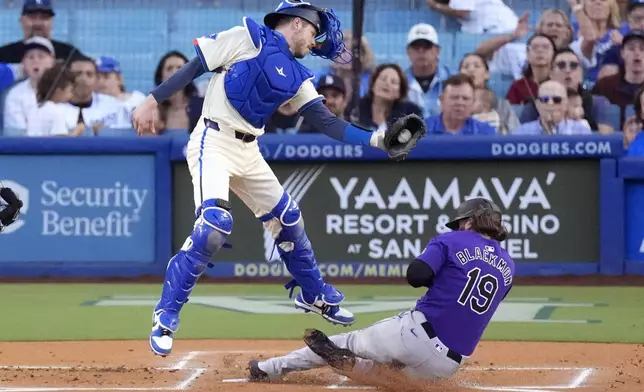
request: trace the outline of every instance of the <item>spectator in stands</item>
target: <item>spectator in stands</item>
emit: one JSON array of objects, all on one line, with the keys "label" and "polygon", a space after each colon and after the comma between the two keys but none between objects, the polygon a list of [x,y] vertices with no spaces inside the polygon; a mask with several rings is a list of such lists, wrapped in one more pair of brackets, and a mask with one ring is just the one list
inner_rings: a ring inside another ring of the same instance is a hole
[{"label": "spectator in stands", "polygon": [[[189,116],[189,109],[191,105],[191,101],[201,101],[198,94],[195,84],[191,82],[182,90],[176,93],[166,101],[160,103],[158,107],[159,113],[158,118],[160,122],[159,126],[157,130],[173,129],[174,130],[188,130],[189,125],[193,122]],[[154,79],[155,87],[168,79],[184,65],[189,61],[180,51],[170,51],[161,58],[155,70]],[[193,115],[198,114],[193,112]]]},{"label": "spectator in stands", "polygon": [[490,125],[500,134],[507,134],[508,130],[504,125],[502,126],[499,114],[494,108],[495,95],[493,91],[486,87],[477,87],[474,91],[474,100],[472,114],[472,118],[481,121]]},{"label": "spectator in stands", "polygon": [[[550,75],[551,80],[555,80],[564,85],[568,89],[573,89],[577,91],[582,103],[584,114],[584,119],[589,123],[591,130],[596,131],[603,135],[611,134],[615,131],[613,128],[609,110],[610,103],[607,98],[600,96],[593,95],[590,90],[586,89],[583,84],[583,71],[579,57],[573,50],[567,48],[558,50],[553,59]],[[529,102],[524,107],[521,113],[520,119],[522,123],[534,121],[538,119],[538,114],[534,102]]]},{"label": "spectator in stands", "polygon": [[26,130],[28,116],[37,105],[36,94],[36,89],[38,82],[45,71],[53,66],[55,61],[55,53],[52,43],[48,39],[41,37],[33,37],[26,41],[24,47],[24,57],[21,63],[27,79],[17,84],[10,89],[5,97],[4,116],[3,127],[15,130]]},{"label": "spectator in stands", "polygon": [[617,2],[619,9],[619,13],[622,17],[623,20],[627,20],[624,18],[627,13],[627,9],[630,2],[629,0],[617,0]]},{"label": "spectator in stands", "polygon": [[440,113],[440,98],[443,82],[454,73],[446,66],[439,64],[440,48],[438,35],[434,27],[428,24],[421,23],[413,26],[408,32],[407,43],[407,53],[411,63],[411,67],[407,70],[406,74],[409,85],[408,99],[417,105],[422,108],[425,117],[431,116]]},{"label": "spectator in stands", "polygon": [[569,0],[569,2],[572,12],[576,19],[573,23],[573,31],[574,35],[578,41],[582,56],[588,59],[593,59],[592,64],[588,69],[586,77],[593,84],[597,79],[598,73],[604,61],[605,56],[611,46],[621,44],[623,34],[627,33],[630,29],[627,23],[620,21],[619,8],[615,0]]},{"label": "spectator in stands", "polygon": [[45,71],[37,86],[37,106],[30,114],[28,121],[26,135],[32,137],[63,136],[70,136],[74,137],[83,135],[86,126],[82,123],[78,124],[67,116],[66,116],[60,105],[68,102],[72,99],[75,77],[73,73],[62,64],[58,64],[51,68]]},{"label": "spectator in stands", "polygon": [[[637,115],[631,115],[625,122],[623,127],[624,145],[625,150],[630,148],[634,141],[641,132],[642,128],[642,121],[638,119]],[[644,155],[644,139],[637,144],[641,143],[642,151],[642,155]]]},{"label": "spectator in stands", "polygon": [[621,55],[624,60],[624,66],[618,74],[608,76],[597,81],[592,91],[593,94],[600,95],[606,97],[610,102],[619,106],[621,110],[620,119],[620,127],[623,127],[625,120],[625,111],[627,106],[632,103],[636,93],[639,88],[644,82],[644,30],[632,30],[624,36],[622,44]]},{"label": "spectator in stands", "polygon": [[638,89],[632,102],[635,113],[626,120],[623,127],[624,137],[624,148],[628,150],[627,153],[628,156],[644,156],[644,133],[642,131],[644,120],[644,85]]},{"label": "spectator in stands", "polygon": [[523,78],[513,82],[508,91],[507,96],[508,101],[513,105],[524,104],[531,101],[536,97],[540,83],[549,79],[552,62],[556,48],[552,39],[543,34],[535,34],[527,41],[527,60],[528,62],[523,74]]},{"label": "spectator in stands", "polygon": [[69,67],[75,78],[73,96],[70,102],[62,105],[68,118],[67,120],[76,124],[84,124],[87,129],[91,129],[97,136],[102,128],[132,128],[130,116],[122,102],[108,95],[96,92],[98,85],[98,70],[95,61],[91,58],[80,55],[73,58]]},{"label": "spectator in stands", "polygon": [[[596,79],[600,79],[607,76],[618,74],[621,66],[622,68],[624,63],[621,57],[621,39],[618,43],[614,43],[605,54],[601,68]],[[626,18],[630,29],[635,30],[644,30],[644,0],[630,0],[626,9]]]},{"label": "spectator in stands", "polygon": [[[376,66],[376,60],[375,55],[366,37],[363,34],[361,41],[361,60],[362,72],[360,82],[360,97],[364,97],[368,90],[369,86],[369,79]],[[343,79],[346,90],[346,96],[351,100],[353,93],[353,81],[354,79],[352,69],[354,63],[342,64],[333,62],[329,69],[329,73],[334,73]],[[351,30],[345,30],[343,33],[344,37],[344,41],[349,51],[352,51],[352,45],[353,35]],[[353,105],[347,105],[347,109],[351,109]],[[351,103],[354,105],[357,103]]]},{"label": "spectator in stands", "polygon": [[119,63],[116,59],[109,57],[99,57],[96,62],[98,73],[98,86],[97,91],[104,94],[109,95],[123,102],[127,111],[131,113],[146,97],[141,91],[126,92],[124,77],[121,72]]},{"label": "spectator in stands", "polygon": [[325,97],[324,105],[338,118],[344,119],[345,118],[344,114],[348,105],[349,98],[347,94],[348,90],[343,79],[342,79],[336,75],[328,74],[321,78],[318,82],[317,87],[317,91]]},{"label": "spectator in stands", "polygon": [[538,92],[537,109],[540,117],[534,121],[522,124],[519,128],[511,131],[512,135],[580,135],[591,134],[591,130],[585,126],[582,122],[575,120],[567,119],[568,105],[567,88],[562,84],[556,81],[549,80],[540,84]]},{"label": "spectator in stands", "polygon": [[[460,72],[471,77],[476,89],[486,88],[490,77],[488,65],[483,57],[477,53],[469,53],[464,56],[460,63],[459,68]],[[487,94],[492,93],[493,99],[492,109],[499,115],[499,129],[503,132],[518,127],[520,124],[518,117],[507,99],[496,97],[491,90]]]},{"label": "spectator in stands", "polygon": [[441,114],[431,116],[425,119],[427,125],[428,133],[436,135],[443,134],[456,135],[496,135],[496,129],[487,123],[475,119],[470,115],[473,111],[475,86],[472,80],[469,76],[462,74],[456,74],[445,81],[443,90],[440,97],[443,110]]},{"label": "spectator in stands", "polygon": [[[491,74],[498,74],[512,77],[517,80],[523,78],[523,74],[527,61],[527,45],[522,42],[516,42],[524,37],[532,30],[528,22],[529,14],[524,14],[520,19],[516,29],[511,33],[494,37],[483,42],[477,47],[476,51],[489,61],[489,66]],[[535,33],[544,35],[552,39],[557,49],[568,47],[572,41],[572,27],[567,15],[564,11],[557,9],[547,9],[541,15]]]},{"label": "spectator in stands", "polygon": [[360,101],[357,107],[352,110],[350,118],[352,122],[374,131],[386,128],[387,124],[393,122],[397,119],[403,116],[414,113],[422,117],[423,115],[422,109],[417,105],[407,100],[408,88],[408,82],[403,70],[396,64],[389,63],[378,65],[371,76],[369,88],[367,94]]},{"label": "spectator in stands", "polygon": [[517,16],[512,9],[501,0],[426,0],[431,9],[449,17],[457,19],[461,24],[461,31],[465,33],[476,34],[490,33],[491,34],[503,34],[511,32],[516,28],[518,21]]},{"label": "spectator in stands", "polygon": [[583,106],[583,101],[581,96],[578,90],[573,88],[567,88],[568,104],[568,108],[566,117],[569,119],[579,121],[587,128],[592,131],[591,127],[589,123],[585,118],[585,112]]},{"label": "spectator in stands", "polygon": [[23,40],[17,41],[0,47],[0,62],[12,64],[20,63],[26,50],[25,44],[28,39],[35,37],[43,37],[51,40],[57,59],[66,60],[73,53],[80,53],[77,49],[70,44],[52,39],[53,20],[55,15],[52,5],[52,0],[25,0],[22,10],[22,15],[20,19],[20,23],[23,33]]}]

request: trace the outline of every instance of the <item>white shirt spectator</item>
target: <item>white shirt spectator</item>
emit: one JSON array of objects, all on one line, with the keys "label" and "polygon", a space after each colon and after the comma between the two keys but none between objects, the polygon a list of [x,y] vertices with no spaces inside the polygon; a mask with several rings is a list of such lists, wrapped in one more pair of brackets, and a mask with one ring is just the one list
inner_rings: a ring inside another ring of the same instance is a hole
[{"label": "white shirt spectator", "polygon": [[42,105],[37,107],[32,111],[27,124],[27,130],[26,135],[30,137],[42,137],[66,135],[75,128],[77,121],[66,116],[61,104],[57,104],[51,101],[47,101]]},{"label": "white shirt spectator", "polygon": [[26,130],[28,116],[37,106],[36,92],[31,85],[30,80],[24,80],[10,89],[5,98],[4,119],[3,127],[8,128],[22,130]]},{"label": "white shirt spectator", "polygon": [[123,102],[126,109],[128,113],[132,113],[140,103],[142,103],[144,99],[145,101],[146,96],[141,92],[137,90],[130,93],[130,96],[124,101]]},{"label": "white shirt spectator", "polygon": [[89,107],[81,108],[70,103],[60,104],[66,116],[66,121],[76,124],[81,112],[84,123],[88,129],[99,123],[103,124],[102,127],[109,128],[132,128],[131,115],[124,103],[115,98],[108,95],[97,93],[92,93],[92,101]]},{"label": "white shirt spectator", "polygon": [[[495,52],[489,64],[490,72],[496,74],[513,77],[516,80],[523,78],[523,73],[527,60],[527,47],[526,43],[513,42],[505,45]],[[570,44],[570,49],[574,51],[580,59],[582,67],[586,69],[596,66],[597,62],[596,58],[589,59],[584,56],[581,51],[581,39]]]},{"label": "white shirt spectator", "polygon": [[518,22],[518,18],[514,11],[501,0],[450,0],[449,7],[455,10],[466,11],[470,12],[468,20],[459,20],[461,24],[461,31],[465,33],[476,34],[488,33],[491,34],[503,34],[512,32],[516,27]]},{"label": "white shirt spectator", "polygon": [[534,136],[547,134],[562,135],[591,135],[592,131],[582,121],[568,119],[564,119],[559,123],[549,132],[543,128],[539,120],[534,121],[522,124],[519,128],[511,131],[511,135],[534,135]]}]

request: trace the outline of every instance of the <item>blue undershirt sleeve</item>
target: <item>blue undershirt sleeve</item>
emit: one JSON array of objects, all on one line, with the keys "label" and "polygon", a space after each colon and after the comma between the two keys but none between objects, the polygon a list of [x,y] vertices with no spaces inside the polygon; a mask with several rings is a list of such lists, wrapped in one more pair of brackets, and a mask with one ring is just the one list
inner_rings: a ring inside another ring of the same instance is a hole
[{"label": "blue undershirt sleeve", "polygon": [[195,79],[204,74],[205,70],[199,58],[200,57],[195,57],[181,68],[167,80],[154,88],[151,94],[158,103],[166,100],[175,93],[182,89]]},{"label": "blue undershirt sleeve", "polygon": [[299,113],[305,120],[319,131],[336,140],[349,144],[364,145],[369,146],[372,134],[371,131],[361,128],[335,116],[328,109],[322,102],[317,102],[311,105],[304,105],[305,109]]}]

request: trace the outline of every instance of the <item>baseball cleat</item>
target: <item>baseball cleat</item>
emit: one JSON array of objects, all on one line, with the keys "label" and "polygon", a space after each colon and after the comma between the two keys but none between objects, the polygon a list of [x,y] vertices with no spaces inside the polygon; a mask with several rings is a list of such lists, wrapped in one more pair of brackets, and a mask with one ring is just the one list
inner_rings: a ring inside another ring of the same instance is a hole
[{"label": "baseball cleat", "polygon": [[332,368],[342,371],[349,371],[353,369],[355,364],[356,358],[355,354],[349,350],[341,348],[334,343],[321,331],[314,329],[306,329],[304,336],[304,340],[307,345],[313,352],[319,356]]},{"label": "baseball cleat", "polygon": [[256,360],[252,360],[248,362],[249,380],[251,382],[270,382],[271,380],[266,372],[262,371],[259,367],[259,362]]},{"label": "baseball cleat", "polygon": [[347,326],[351,325],[355,322],[355,318],[353,314],[347,310],[336,305],[329,305],[317,298],[313,303],[309,303],[304,300],[301,292],[295,297],[295,308],[302,310],[306,313],[312,312],[320,315],[325,319],[333,324]]},{"label": "baseball cleat", "polygon": [[174,333],[178,330],[179,320],[178,316],[174,313],[161,310],[153,312],[153,325],[149,340],[150,347],[154,354],[164,357],[168,356],[171,352],[174,337]]}]

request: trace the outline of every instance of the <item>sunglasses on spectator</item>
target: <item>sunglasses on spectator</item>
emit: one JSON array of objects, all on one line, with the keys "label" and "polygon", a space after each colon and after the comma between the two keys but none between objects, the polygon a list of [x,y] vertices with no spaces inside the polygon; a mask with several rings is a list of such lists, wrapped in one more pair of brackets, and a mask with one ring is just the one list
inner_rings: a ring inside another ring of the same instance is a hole
[{"label": "sunglasses on spectator", "polygon": [[567,68],[567,66],[571,70],[573,71],[578,69],[580,65],[579,62],[572,61],[568,62],[564,61],[560,61],[555,63],[556,67],[560,70],[563,70]]},{"label": "sunglasses on spectator", "polygon": [[562,103],[563,99],[563,97],[559,96],[541,96],[538,98],[541,103],[549,103],[551,100],[554,104],[558,104]]}]

